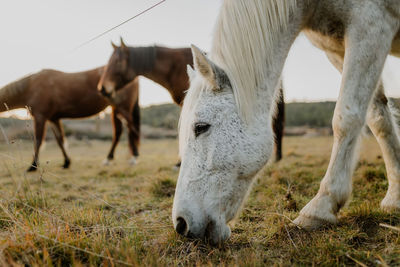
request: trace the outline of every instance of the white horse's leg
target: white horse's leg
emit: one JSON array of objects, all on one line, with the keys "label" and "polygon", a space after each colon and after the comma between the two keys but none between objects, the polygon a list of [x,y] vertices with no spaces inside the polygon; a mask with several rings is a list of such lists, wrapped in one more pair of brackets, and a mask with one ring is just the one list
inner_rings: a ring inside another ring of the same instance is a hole
[{"label": "white horse's leg", "polygon": [[[385,21],[378,25],[370,26],[361,18],[354,18],[354,23],[347,28],[346,49],[343,72],[342,84],[338,101],[335,109],[333,121],[334,141],[330,162],[326,173],[321,183],[319,191],[315,197],[302,209],[295,223],[307,229],[315,228],[326,222],[337,223],[337,213],[347,201],[351,193],[352,188],[351,177],[354,169],[356,150],[361,130],[364,125],[368,108],[378,84],[386,57],[389,52],[395,29]],[[375,51],[372,57],[370,51]]]},{"label": "white horse's leg", "polygon": [[377,92],[377,93],[368,111],[367,118],[367,122],[370,128],[377,140],[381,148],[386,167],[389,184],[389,187],[386,195],[381,204],[382,209],[389,211],[394,210],[400,210],[400,147],[399,138],[388,107],[387,104],[388,101],[384,93],[384,89],[381,82]]},{"label": "white horse's leg", "polygon": [[[367,117],[367,123],[378,142],[382,151],[386,167],[389,184],[389,187],[386,195],[381,204],[382,209],[389,211],[394,210],[400,210],[400,146],[399,137],[396,131],[396,126],[394,122],[389,108],[387,104],[388,101],[384,93],[383,83],[380,81],[378,89],[372,102],[368,110]],[[327,53],[328,58],[335,67],[341,72],[343,67],[343,55]]]}]

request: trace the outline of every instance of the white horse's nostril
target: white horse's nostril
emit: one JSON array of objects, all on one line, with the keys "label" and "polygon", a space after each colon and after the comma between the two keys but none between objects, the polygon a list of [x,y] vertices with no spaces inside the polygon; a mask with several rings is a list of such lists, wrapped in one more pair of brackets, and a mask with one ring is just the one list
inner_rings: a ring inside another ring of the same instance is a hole
[{"label": "white horse's nostril", "polygon": [[176,232],[181,235],[186,235],[187,233],[187,224],[183,217],[178,217],[177,219]]}]

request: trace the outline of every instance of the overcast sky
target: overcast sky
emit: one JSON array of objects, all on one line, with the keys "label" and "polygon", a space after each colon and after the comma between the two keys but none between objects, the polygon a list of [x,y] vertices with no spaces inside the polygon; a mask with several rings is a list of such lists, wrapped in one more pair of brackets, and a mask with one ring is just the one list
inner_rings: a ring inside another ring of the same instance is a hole
[{"label": "overcast sky", "polygon": [[[44,68],[52,68],[69,72],[82,71],[106,64],[112,51],[110,41],[119,42],[119,36],[123,37],[127,44],[140,46],[157,44],[172,47],[186,47],[193,43],[205,50],[210,49],[212,29],[222,0],[168,0],[151,11],[93,42],[79,49],[73,50],[80,44],[158,2],[157,0],[0,0],[0,87],[20,77]],[[330,64],[322,52],[312,46],[304,36],[300,36],[295,42],[285,66],[284,77],[286,88],[285,93],[287,101],[306,101],[335,100],[338,94],[340,82],[340,75]],[[143,78],[141,82],[140,100],[142,105],[173,102],[166,90],[150,81]],[[388,95],[400,97],[400,60],[389,58],[384,74]]]}]

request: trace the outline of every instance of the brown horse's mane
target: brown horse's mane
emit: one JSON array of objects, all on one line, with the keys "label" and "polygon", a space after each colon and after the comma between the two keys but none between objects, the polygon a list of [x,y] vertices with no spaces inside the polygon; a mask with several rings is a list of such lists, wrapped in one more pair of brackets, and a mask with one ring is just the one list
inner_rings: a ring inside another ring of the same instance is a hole
[{"label": "brown horse's mane", "polygon": [[157,47],[153,46],[148,46],[150,47],[129,47],[129,57],[130,57],[129,61],[130,66],[138,73],[144,73],[149,72],[153,70],[155,66],[156,57],[156,53]]}]

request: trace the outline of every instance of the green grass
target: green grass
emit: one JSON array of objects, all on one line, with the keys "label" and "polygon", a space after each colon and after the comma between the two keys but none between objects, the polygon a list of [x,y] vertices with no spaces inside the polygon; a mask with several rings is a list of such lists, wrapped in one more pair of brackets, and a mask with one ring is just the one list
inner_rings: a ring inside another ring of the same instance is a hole
[{"label": "green grass", "polygon": [[395,266],[400,264],[400,231],[380,226],[380,223],[400,227],[400,214],[389,214],[379,210],[379,204],[387,189],[386,171],[376,142],[370,137],[364,141],[359,163],[354,176],[354,191],[350,203],[341,211],[338,225],[326,227],[317,231],[307,232],[292,226],[290,221],[297,217],[299,211],[315,194],[328,163],[331,144],[331,137],[299,138],[290,137],[284,139],[284,161],[266,166],[260,173],[247,202],[232,229],[232,235],[227,243],[219,247],[212,247],[200,241],[195,241],[180,237],[174,232],[170,216],[172,207],[174,189],[178,173],[171,169],[177,161],[177,141],[143,141],[139,164],[134,167],[129,166],[126,143],[122,143],[117,152],[115,163],[108,167],[100,166],[110,144],[106,142],[95,141],[85,142],[72,141],[69,149],[72,160],[71,170],[61,170],[62,156],[56,145],[51,142],[41,154],[41,170],[33,175],[24,173],[31,159],[32,143],[17,141],[10,145],[0,144],[0,266],[11,265],[54,266],[111,265],[122,266],[219,265],[224,266],[307,265],[338,266],[364,264],[368,266],[383,265]]}]

